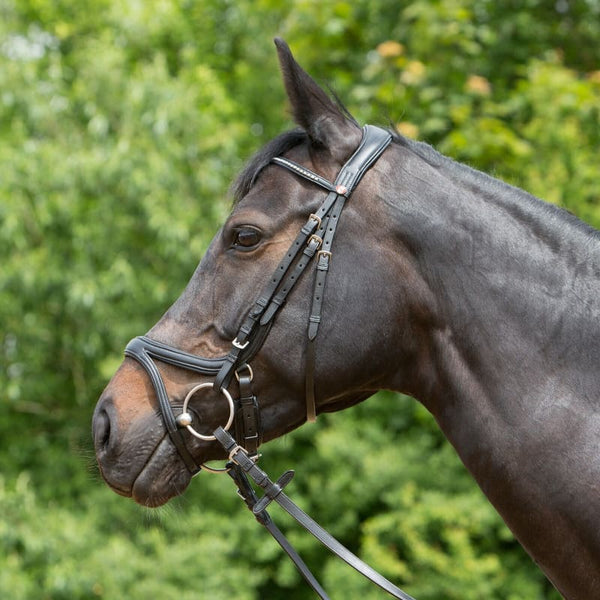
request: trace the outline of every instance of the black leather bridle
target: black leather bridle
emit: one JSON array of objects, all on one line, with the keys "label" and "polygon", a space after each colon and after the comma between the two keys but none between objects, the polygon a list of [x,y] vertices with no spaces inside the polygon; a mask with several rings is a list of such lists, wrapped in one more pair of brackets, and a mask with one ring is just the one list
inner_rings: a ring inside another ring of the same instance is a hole
[{"label": "black leather bridle", "polygon": [[[227,449],[230,462],[225,470],[234,479],[240,494],[259,522],[266,527],[292,559],[313,590],[324,600],[327,596],[301,559],[274,524],[266,511],[266,505],[274,499],[324,544],[349,564],[395,597],[404,600],[414,600],[373,570],[345,548],[296,506],[282,491],[294,473],[290,470],[274,483],[256,464],[261,437],[259,402],[250,389],[253,374],[249,364],[264,343],[275,317],[305,270],[316,256],[316,265],[312,300],[308,322],[305,376],[307,422],[316,420],[314,383],[315,361],[315,344],[320,324],[325,286],[332,254],[332,244],[343,207],[365,173],[378,159],[393,139],[391,134],[381,128],[365,125],[360,145],[344,165],[333,183],[310,170],[286,158],[276,157],[270,161],[323,188],[328,194],[317,211],[311,214],[245,318],[227,355],[219,358],[202,358],[144,336],[134,338],[125,348],[125,355],[138,361],[148,374],[156,393],[165,428],[190,472],[195,475],[200,469],[216,471],[206,465],[197,465],[186,444],[182,429],[203,440],[217,440]],[[194,393],[206,386],[225,395],[230,411],[227,423],[209,435],[200,434],[192,426],[193,418],[188,409],[189,400]],[[162,378],[154,360],[215,378],[214,383],[203,383],[196,386],[188,393],[181,412],[176,418]],[[235,401],[227,389],[234,375],[238,381],[240,393]],[[265,491],[265,496],[259,501],[248,481],[248,475]],[[235,439],[226,432],[233,424],[235,429]]]},{"label": "black leather bridle", "polygon": [[215,391],[226,393],[232,378],[237,377],[241,390],[238,409],[230,410],[230,416],[245,413],[245,418],[236,418],[236,434],[243,434],[238,439],[251,454],[255,454],[261,441],[258,405],[249,388],[252,372],[247,366],[263,345],[278,312],[312,260],[316,257],[316,266],[312,300],[308,322],[306,357],[306,409],[307,421],[312,422],[316,417],[314,385],[315,357],[315,343],[320,325],[325,286],[331,260],[332,245],[343,207],[366,171],[372,166],[391,142],[392,135],[381,128],[365,125],[360,145],[344,165],[333,183],[297,163],[282,157],[275,157],[270,161],[323,188],[328,194],[316,212],[310,215],[243,321],[228,353],[221,358],[202,358],[144,336],[134,338],[125,348],[125,355],[137,360],[148,373],[157,395],[160,411],[168,433],[189,470],[195,474],[200,468],[190,454],[181,431],[184,427],[197,438],[214,440],[214,436],[201,436],[191,427],[192,417],[186,410],[176,418],[159,370],[154,363],[154,359],[204,375],[216,377],[212,386]]}]

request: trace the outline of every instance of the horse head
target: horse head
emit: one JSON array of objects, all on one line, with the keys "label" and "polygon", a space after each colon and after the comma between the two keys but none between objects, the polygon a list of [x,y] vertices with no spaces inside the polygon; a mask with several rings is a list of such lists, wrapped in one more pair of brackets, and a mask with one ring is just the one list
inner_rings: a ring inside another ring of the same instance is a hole
[{"label": "horse head", "polygon": [[[255,429],[261,441],[273,440],[307,421],[306,393],[314,395],[312,412],[335,411],[365,399],[379,389],[396,386],[399,376],[408,390],[409,377],[398,373],[400,363],[409,374],[418,346],[418,323],[427,317],[427,302],[418,301],[418,318],[409,318],[410,303],[398,304],[399,286],[412,287],[411,298],[419,288],[419,279],[409,259],[386,249],[394,245],[389,209],[384,199],[392,193],[391,163],[384,152],[386,143],[358,184],[341,217],[334,207],[327,215],[327,225],[314,216],[314,233],[302,240],[303,252],[293,256],[288,274],[273,291],[277,312],[261,327],[260,344],[251,357],[252,395],[258,399]],[[282,40],[277,46],[285,86],[298,128],[273,139],[251,160],[234,185],[235,205],[228,219],[216,235],[184,291],[144,339],[146,343],[179,350],[191,356],[204,357],[217,374],[259,292],[265,288],[296,240],[327,197],[337,194],[272,161],[279,156],[329,183],[361,144],[363,129],[304,72]],[[133,349],[105,388],[96,408],[93,421],[95,447],[102,475],[113,490],[148,506],[160,505],[186,488],[194,469],[187,466],[166,432],[153,382]],[[159,350],[152,360],[157,378],[162,381],[167,412],[180,413],[186,398],[187,429],[177,432],[193,465],[224,457],[222,448],[209,435],[216,427],[230,425],[233,409],[225,393],[238,396],[235,370],[244,364],[241,377],[247,381],[247,360],[236,362],[213,390],[214,374],[189,370],[163,358]],[[323,269],[322,261],[327,261],[326,290],[315,291],[315,272]],[[320,248],[327,227],[337,227],[334,247]],[[320,334],[308,343],[311,317]],[[315,258],[307,268],[298,270],[298,263],[310,260],[311,241]],[[310,311],[313,302],[321,303],[317,317]],[[306,369],[312,370],[307,385]]]}]

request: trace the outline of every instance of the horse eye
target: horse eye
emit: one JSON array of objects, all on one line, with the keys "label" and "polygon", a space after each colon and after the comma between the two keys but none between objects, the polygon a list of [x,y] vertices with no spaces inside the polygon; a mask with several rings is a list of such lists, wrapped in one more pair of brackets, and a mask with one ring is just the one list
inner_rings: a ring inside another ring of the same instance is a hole
[{"label": "horse eye", "polygon": [[259,231],[253,228],[245,228],[237,230],[234,235],[233,244],[234,247],[251,248],[255,246],[260,242],[261,236]]}]

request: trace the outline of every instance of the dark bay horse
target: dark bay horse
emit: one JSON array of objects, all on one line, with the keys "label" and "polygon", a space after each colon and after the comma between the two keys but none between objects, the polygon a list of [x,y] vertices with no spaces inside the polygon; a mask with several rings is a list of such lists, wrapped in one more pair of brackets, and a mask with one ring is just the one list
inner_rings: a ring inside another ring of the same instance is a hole
[{"label": "dark bay horse", "polygon": [[[336,411],[362,401],[380,389],[397,390],[417,398],[431,412],[473,476],[524,547],[566,599],[589,600],[600,597],[600,238],[597,232],[569,214],[530,195],[444,157],[427,146],[394,134],[393,139],[366,171],[340,216],[334,245],[318,258],[331,260],[319,318],[319,334],[308,358],[307,323],[319,262],[306,270],[254,349],[252,390],[258,399],[261,442],[276,438],[306,422],[305,375],[310,361],[317,413]],[[284,42],[276,41],[286,90],[299,128],[275,138],[254,157],[235,183],[236,207],[211,244],[185,290],[145,338],[203,358],[201,374],[161,359],[155,362],[169,408],[178,413],[190,391],[203,382],[208,385],[191,396],[190,420],[210,439],[199,439],[181,428],[185,450],[196,464],[224,457],[223,449],[206,434],[228,421],[229,403],[213,389],[214,373],[223,372],[223,355],[239,355],[246,347],[235,337],[247,314],[309,216],[319,209],[327,193],[312,181],[272,161],[282,156],[331,182],[362,141],[363,130],[298,66]],[[165,430],[165,416],[158,411],[156,385],[138,360],[126,358],[99,400],[92,422],[96,451],[102,475],[111,488],[143,505],[156,506],[183,492],[193,473]],[[236,380],[221,377],[221,387],[237,394]]]}]

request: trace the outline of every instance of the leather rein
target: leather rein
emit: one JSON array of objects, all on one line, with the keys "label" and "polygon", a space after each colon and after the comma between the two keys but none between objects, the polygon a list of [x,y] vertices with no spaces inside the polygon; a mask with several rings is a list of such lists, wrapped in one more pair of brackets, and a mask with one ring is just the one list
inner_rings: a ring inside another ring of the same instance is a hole
[{"label": "leather rein", "polygon": [[[400,600],[414,600],[349,551],[293,503],[282,490],[295,473],[289,470],[274,483],[257,465],[259,446],[262,440],[259,403],[251,388],[253,373],[249,363],[261,348],[279,311],[302,274],[316,256],[316,265],[312,300],[308,322],[305,377],[307,421],[312,422],[316,419],[314,383],[316,341],[320,323],[326,281],[332,254],[332,245],[342,209],[364,174],[377,160],[391,142],[392,135],[381,128],[365,125],[361,144],[341,169],[333,183],[297,163],[282,157],[275,157],[270,161],[323,188],[328,194],[316,212],[311,214],[243,321],[227,355],[219,358],[202,358],[144,336],[137,337],[130,341],[125,350],[125,355],[134,359],[145,369],[154,388],[165,427],[178,452],[192,475],[203,469],[212,472],[228,472],[238,488],[238,493],[259,522],[267,529],[288,555],[307,582],[320,598],[328,600],[328,596],[303,561],[271,519],[265,507],[274,500],[322,543],[360,573]],[[191,397],[202,388],[211,388],[223,394],[229,406],[228,422],[209,435],[200,434],[192,425],[194,416],[187,409]],[[164,382],[154,360],[215,378],[214,383],[202,383],[191,389],[184,400],[182,412],[175,417]],[[218,442],[227,450],[229,461],[225,469],[214,469],[204,464],[198,465],[189,451],[182,433],[183,428],[199,439]],[[239,397],[234,400],[227,389],[234,376],[239,384]],[[265,495],[259,500],[248,478],[265,491]],[[235,439],[227,432],[234,427]]]}]

